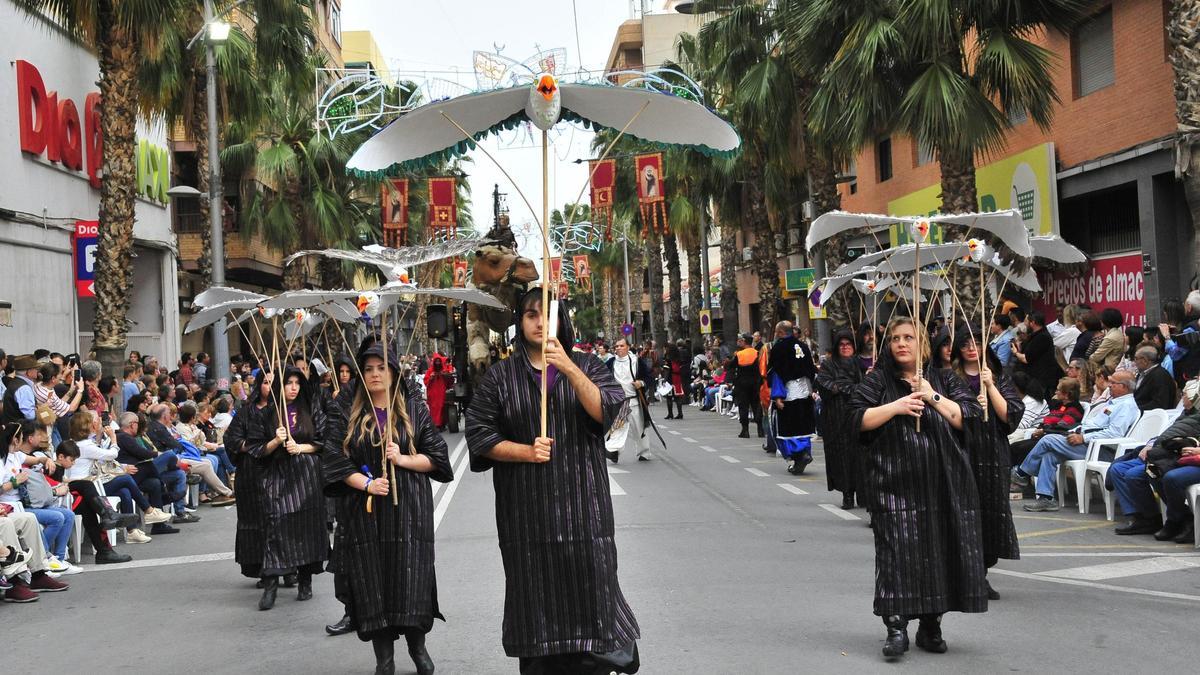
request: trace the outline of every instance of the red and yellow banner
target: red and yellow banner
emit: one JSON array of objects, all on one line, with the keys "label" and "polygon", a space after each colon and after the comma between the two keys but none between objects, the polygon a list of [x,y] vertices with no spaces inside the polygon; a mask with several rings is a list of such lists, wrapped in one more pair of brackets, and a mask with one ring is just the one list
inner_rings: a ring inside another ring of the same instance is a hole
[{"label": "red and yellow banner", "polygon": [[573,255],[573,263],[575,274],[576,283],[583,292],[591,292],[592,281],[591,276],[590,261],[587,255]]},{"label": "red and yellow banner", "polygon": [[591,191],[591,217],[597,228],[602,220],[606,224],[605,235],[606,241],[612,241],[613,206],[616,172],[616,163],[612,158],[600,161],[594,160],[589,160],[589,168]]},{"label": "red and yellow banner", "polygon": [[635,156],[635,176],[638,192],[639,203],[643,225],[642,236],[647,237],[651,229],[660,234],[665,233],[668,227],[665,197],[665,185],[663,179],[662,153],[650,153]]},{"label": "red and yellow banner", "polygon": [[435,237],[439,234],[439,230],[443,231],[447,239],[456,237],[457,231],[456,186],[456,177],[437,177],[428,179],[429,201],[429,220],[430,234]]},{"label": "red and yellow banner", "polygon": [[408,213],[408,201],[409,187],[408,180],[403,178],[393,178],[384,181],[381,186],[380,207],[383,241],[385,247],[398,248],[407,244]]}]

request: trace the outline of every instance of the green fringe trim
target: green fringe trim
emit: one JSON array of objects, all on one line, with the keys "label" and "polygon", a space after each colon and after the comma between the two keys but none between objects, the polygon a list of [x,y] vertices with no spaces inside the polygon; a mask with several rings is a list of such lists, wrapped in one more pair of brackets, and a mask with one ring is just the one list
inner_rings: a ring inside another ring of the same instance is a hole
[{"label": "green fringe trim", "polygon": [[[375,181],[408,173],[441,167],[448,161],[466,154],[476,146],[478,142],[493,134],[510,130],[528,121],[523,108],[494,125],[473,135],[471,140],[465,139],[443,150],[409,161],[395,163],[384,169],[375,171],[364,171],[347,167],[347,173],[357,178]],[[649,145],[652,149],[667,150],[679,148],[694,150],[708,157],[719,158],[732,158],[741,152],[740,133],[738,147],[729,151],[717,150],[703,144],[684,144],[662,143],[641,138],[627,131],[625,136],[629,136]],[[604,129],[619,130],[596,123],[564,107],[560,116],[561,120],[580,124],[583,128],[593,131]]]}]

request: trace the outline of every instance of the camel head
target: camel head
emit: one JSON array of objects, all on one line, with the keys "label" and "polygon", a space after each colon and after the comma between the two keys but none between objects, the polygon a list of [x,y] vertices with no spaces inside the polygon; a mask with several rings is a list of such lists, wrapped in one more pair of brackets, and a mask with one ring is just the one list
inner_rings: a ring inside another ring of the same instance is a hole
[{"label": "camel head", "polygon": [[492,287],[506,283],[527,284],[538,279],[539,276],[532,260],[519,255],[513,251],[496,245],[487,245],[476,251],[472,281],[477,288]]}]

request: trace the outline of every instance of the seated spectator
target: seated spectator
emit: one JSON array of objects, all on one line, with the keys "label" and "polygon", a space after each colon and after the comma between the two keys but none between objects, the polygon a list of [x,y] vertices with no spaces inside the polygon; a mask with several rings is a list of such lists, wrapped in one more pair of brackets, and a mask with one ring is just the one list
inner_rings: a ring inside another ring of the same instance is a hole
[{"label": "seated spectator", "polygon": [[[64,480],[71,481],[95,479],[101,481],[106,495],[120,497],[122,513],[135,513],[134,506],[142,510],[144,524],[152,525],[169,521],[171,517],[151,503],[131,475],[138,472],[136,465],[123,465],[116,462],[118,449],[111,431],[101,426],[97,417],[91,411],[83,410],[73,419],[70,428],[70,439],[76,443],[80,456],[63,475]],[[151,539],[145,532],[135,527],[126,527],[126,543],[148,543]],[[162,505],[161,487],[155,496],[157,502]]]},{"label": "seated spectator", "polygon": [[1021,396],[1024,407],[1024,412],[1021,420],[1008,438],[1011,444],[1025,439],[1026,431],[1037,427],[1050,410],[1049,404],[1045,401],[1044,391],[1039,381],[1033,379],[1026,373],[1018,372],[1013,375],[1012,380],[1015,387]]},{"label": "seated spectator", "polygon": [[1137,371],[1134,393],[1135,400],[1140,410],[1161,409],[1173,409],[1178,401],[1178,390],[1174,379],[1160,364],[1160,352],[1150,344],[1139,348],[1135,351],[1134,360]]},{"label": "seated spectator", "polygon": [[185,464],[181,465],[179,455],[172,450],[159,450],[148,437],[149,421],[145,414],[137,413],[135,421],[126,419],[121,431],[116,432],[119,446],[124,432],[136,442],[135,446],[126,439],[125,446],[131,457],[150,458],[163,483],[166,491],[165,498],[173,502],[174,517],[171,524],[187,524],[198,522],[202,519],[186,507],[187,487],[189,482],[200,482],[200,476],[196,475],[194,481],[190,481]]},{"label": "seated spectator", "polygon": [[218,398],[212,407],[215,414],[212,415],[211,423],[218,435],[218,442],[223,442],[223,436],[229,425],[232,422],[233,416],[231,412],[232,408],[229,397],[223,396]]},{"label": "seated spectator", "polygon": [[158,449],[169,449],[175,451],[187,465],[189,474],[198,475],[207,486],[218,493],[219,497],[208,502],[213,506],[223,506],[236,503],[231,491],[217,476],[213,463],[205,459],[200,448],[182,438],[178,431],[172,427],[170,420],[170,408],[165,404],[157,404],[150,409],[148,437]]},{"label": "seated spectator", "polygon": [[[56,574],[78,574],[83,570],[67,562],[67,546],[74,528],[74,517],[71,511],[58,504],[57,496],[45,478],[57,469],[52,459],[36,454],[47,442],[46,430],[34,422],[24,421],[8,426],[0,436],[0,482],[9,488],[0,493],[0,501],[12,505],[24,505],[24,510],[34,515],[41,528],[44,547],[49,554],[45,561],[47,569]],[[40,489],[35,490],[29,481],[39,482]]]},{"label": "seated spectator", "polygon": [[97,413],[106,413],[109,409],[108,401],[105,393],[100,388],[102,370],[100,362],[88,360],[81,364],[80,375],[83,381],[84,391],[84,405]]},{"label": "seated spectator", "polygon": [[1089,416],[1089,425],[1078,432],[1062,435],[1046,435],[1041,437],[1022,463],[1012,471],[1012,483],[1024,487],[1029,485],[1031,476],[1037,476],[1035,504],[1026,504],[1023,509],[1033,512],[1056,511],[1060,508],[1056,495],[1056,472],[1060,463],[1065,460],[1077,460],[1083,458],[1091,441],[1125,436],[1140,414],[1132,393],[1132,375],[1124,370],[1113,374],[1109,381],[1114,397],[1101,411]]},{"label": "seated spectator", "polygon": [[1074,379],[1079,383],[1080,389],[1080,400],[1091,401],[1094,383],[1090,363],[1085,358],[1077,358],[1070,360],[1065,371],[1065,376]]},{"label": "seated spectator", "polygon": [[[17,513],[4,503],[0,503],[0,543],[4,548],[0,552],[8,551],[0,563],[0,571],[13,586],[4,592],[3,601],[10,603],[27,603],[37,601],[40,593],[68,590],[69,585],[50,576],[46,564],[46,554],[40,526],[32,513]],[[28,583],[22,576],[27,571],[31,575]]]},{"label": "seated spectator", "polygon": [[136,527],[139,517],[135,514],[121,514],[114,510],[106,498],[100,495],[95,483],[90,480],[77,480],[67,483],[63,482],[67,470],[71,468],[80,455],[77,445],[74,441],[66,440],[57,446],[55,460],[58,467],[53,477],[59,484],[67,487],[78,496],[74,501],[73,513],[80,517],[85,532],[96,553],[95,564],[108,564],[129,562],[133,557],[115,551],[105,535],[109,529]]},{"label": "seated spectator", "polygon": [[228,476],[236,470],[224,449],[215,440],[215,430],[211,424],[212,407],[206,404],[199,406],[190,403],[182,406],[179,410],[176,428],[180,435],[201,450],[205,459],[211,463],[219,478],[224,482],[228,483]]},{"label": "seated spectator", "polygon": [[1117,367],[1117,370],[1128,370],[1134,374],[1136,379],[1138,370],[1134,361],[1136,351],[1142,344],[1145,333],[1145,329],[1140,326],[1134,326],[1130,325],[1125,327],[1125,350],[1120,362]]},{"label": "seated spectator", "polygon": [[[1195,543],[1192,512],[1185,503],[1188,487],[1200,481],[1200,414],[1192,413],[1181,417],[1148,445],[1125,455],[1111,465],[1105,482],[1115,493],[1122,511],[1130,519],[1114,531],[1120,535],[1153,534],[1156,540],[1180,543]],[[1152,477],[1161,478],[1161,496],[1168,512],[1165,524],[1150,484]]]},{"label": "seated spectator", "polygon": [[1102,366],[1094,372],[1093,392],[1089,402],[1093,408],[1100,406],[1112,399],[1112,395],[1109,385],[1109,379],[1115,371],[1108,366]]},{"label": "seated spectator", "polygon": [[[1042,437],[1048,434],[1064,435],[1079,426],[1084,418],[1084,411],[1079,399],[1079,386],[1077,381],[1072,378],[1063,378],[1059,382],[1051,401],[1052,405],[1046,405],[1049,409],[1034,427],[1028,439],[1022,437],[1015,441],[1010,441],[1010,461],[1012,466],[1019,466]],[[1024,486],[1018,486],[1017,491]]]}]

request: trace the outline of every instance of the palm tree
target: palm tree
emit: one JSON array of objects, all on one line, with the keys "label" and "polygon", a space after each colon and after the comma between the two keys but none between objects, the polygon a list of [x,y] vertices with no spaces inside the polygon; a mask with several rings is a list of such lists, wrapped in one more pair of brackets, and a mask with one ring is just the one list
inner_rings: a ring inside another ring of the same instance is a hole
[{"label": "palm tree", "polygon": [[[1169,5],[1167,33],[1171,50],[1169,56],[1174,71],[1177,125],[1177,177],[1183,181],[1185,197],[1194,223],[1200,223],[1200,147],[1200,97],[1200,35],[1195,28],[1200,22],[1200,0],[1173,0]],[[1194,257],[1200,257],[1200,237],[1194,237]]]},{"label": "palm tree", "polygon": [[127,315],[131,294],[133,233],[137,170],[135,161],[139,56],[143,50],[154,45],[171,21],[186,4],[186,0],[14,0],[17,7],[32,15],[47,16],[74,38],[96,51],[99,68],[98,86],[102,102],[100,124],[103,137],[103,179],[100,190],[98,243],[95,262],[95,317],[93,321],[93,346],[106,374],[119,376],[127,345],[128,322]]},{"label": "palm tree", "polygon": [[[244,126],[261,115],[263,82],[280,77],[291,83],[293,92],[299,96],[312,89],[306,54],[314,39],[309,16],[302,4],[281,0],[252,0],[248,9],[256,18],[253,35],[247,33],[235,22],[226,41],[214,47],[218,82],[218,129],[222,130],[234,121]],[[198,189],[208,195],[210,178],[206,100],[207,73],[204,48],[187,49],[189,41],[204,25],[202,3],[193,3],[181,9],[181,15],[167,26],[153,53],[143,53],[139,71],[141,106],[145,116],[162,116],[170,129],[180,125],[196,145]],[[202,283],[206,284],[211,277],[210,228],[201,227],[201,255],[197,262]],[[218,16],[230,10],[232,0],[217,0],[214,9]],[[201,221],[208,224],[210,204],[202,199],[200,203]]]}]

